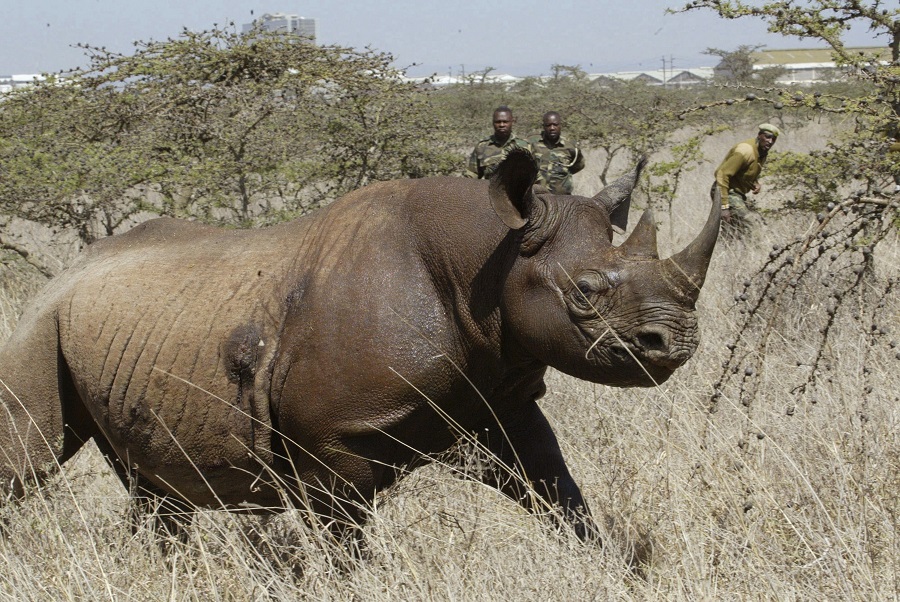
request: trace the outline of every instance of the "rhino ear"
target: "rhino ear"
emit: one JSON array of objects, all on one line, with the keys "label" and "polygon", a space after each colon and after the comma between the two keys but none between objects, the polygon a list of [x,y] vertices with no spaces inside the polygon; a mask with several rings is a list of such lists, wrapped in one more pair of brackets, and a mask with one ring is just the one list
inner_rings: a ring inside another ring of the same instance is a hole
[{"label": "rhino ear", "polygon": [[504,224],[515,230],[522,228],[527,222],[529,211],[530,201],[533,197],[531,187],[537,174],[537,166],[531,153],[523,149],[516,149],[510,152],[491,177],[489,187],[489,192],[491,204],[494,211]]},{"label": "rhino ear", "polygon": [[648,160],[646,156],[642,156],[633,169],[610,184],[598,193],[593,199],[604,207],[608,213],[611,225],[620,233],[624,233],[627,227],[632,191],[639,179],[640,175]]}]

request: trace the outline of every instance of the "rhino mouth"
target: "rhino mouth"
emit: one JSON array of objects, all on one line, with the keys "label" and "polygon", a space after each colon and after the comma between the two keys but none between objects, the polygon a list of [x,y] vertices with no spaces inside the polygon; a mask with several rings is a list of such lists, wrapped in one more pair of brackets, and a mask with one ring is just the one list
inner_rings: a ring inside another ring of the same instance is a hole
[{"label": "rhino mouth", "polygon": [[583,335],[588,345],[584,358],[603,372],[599,376],[600,381],[611,386],[654,386],[664,382],[690,357],[689,353],[670,353],[661,350],[659,341],[655,338],[638,336],[634,341],[608,332],[597,338],[582,330]]},{"label": "rhino mouth", "polygon": [[669,356],[663,356],[656,353],[650,353],[638,346],[634,345],[625,346],[617,344],[609,348],[610,354],[618,365],[625,367],[630,371],[630,378],[624,379],[625,386],[653,386],[665,382],[683,362]]}]

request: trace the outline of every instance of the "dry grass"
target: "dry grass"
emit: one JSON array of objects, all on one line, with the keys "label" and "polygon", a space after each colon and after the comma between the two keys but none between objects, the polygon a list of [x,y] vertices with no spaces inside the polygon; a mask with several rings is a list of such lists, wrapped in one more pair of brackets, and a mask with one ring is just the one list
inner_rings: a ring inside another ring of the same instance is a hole
[{"label": "dry grass", "polygon": [[[703,341],[695,357],[668,382],[658,388],[621,390],[589,384],[552,372],[542,405],[557,433],[574,474],[596,514],[611,514],[620,526],[649,530],[657,549],[645,580],[632,577],[614,545],[602,549],[581,545],[572,535],[553,531],[492,490],[461,479],[445,466],[431,466],[417,471],[379,498],[366,532],[372,558],[349,572],[336,569],[340,552],[326,545],[292,512],[263,524],[254,519],[207,511],[190,529],[189,541],[164,558],[146,528],[133,536],[126,523],[127,495],[92,447],[81,452],[62,474],[18,504],[1,510],[9,528],[0,541],[0,598],[16,600],[561,600],[896,600],[900,595],[900,413],[897,351],[886,342],[873,345],[858,323],[848,318],[832,335],[832,360],[812,394],[799,399],[790,390],[804,375],[802,365],[815,347],[808,319],[820,301],[812,289],[795,299],[772,344],[758,363],[758,385],[751,400],[725,394],[711,414],[709,399],[741,316],[733,298],[744,279],[765,261],[772,244],[796,234],[799,222],[770,220],[751,241],[719,245],[699,305]],[[703,221],[710,168],[704,166],[681,200],[674,244],[662,239],[663,253],[688,239]],[[896,238],[878,246],[876,260],[881,272],[896,271],[900,255]],[[900,303],[895,292],[882,309],[889,332],[900,333]],[[255,529],[289,555],[289,562],[275,561],[248,534]],[[7,335],[21,298],[0,299],[3,335]],[[710,141],[724,148],[726,139]]]}]

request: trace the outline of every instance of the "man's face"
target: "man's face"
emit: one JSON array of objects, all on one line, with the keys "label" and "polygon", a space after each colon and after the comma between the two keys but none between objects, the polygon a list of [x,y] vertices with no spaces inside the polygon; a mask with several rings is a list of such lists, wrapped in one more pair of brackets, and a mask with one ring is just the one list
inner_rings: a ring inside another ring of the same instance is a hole
[{"label": "man's face", "polygon": [[501,139],[505,139],[511,134],[512,124],[513,122],[511,113],[507,111],[498,111],[493,114],[493,126],[495,135]]},{"label": "man's face", "polygon": [[760,149],[766,152],[773,146],[776,140],[776,136],[770,132],[762,131],[758,133],[758,145]]},{"label": "man's face", "polygon": [[555,115],[551,115],[543,118],[543,132],[545,139],[555,143],[559,140],[561,132],[561,124],[559,116]]}]

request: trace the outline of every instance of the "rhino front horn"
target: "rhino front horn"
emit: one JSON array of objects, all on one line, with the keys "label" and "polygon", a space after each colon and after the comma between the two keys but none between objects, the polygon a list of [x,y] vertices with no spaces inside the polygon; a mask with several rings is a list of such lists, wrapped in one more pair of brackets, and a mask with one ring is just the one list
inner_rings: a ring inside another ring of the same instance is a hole
[{"label": "rhino front horn", "polygon": [[711,195],[712,205],[706,222],[702,230],[688,246],[675,255],[665,260],[665,270],[670,276],[678,284],[685,296],[696,302],[701,288],[704,282],[707,271],[718,236],[721,219],[721,198],[718,186],[714,186]]}]

